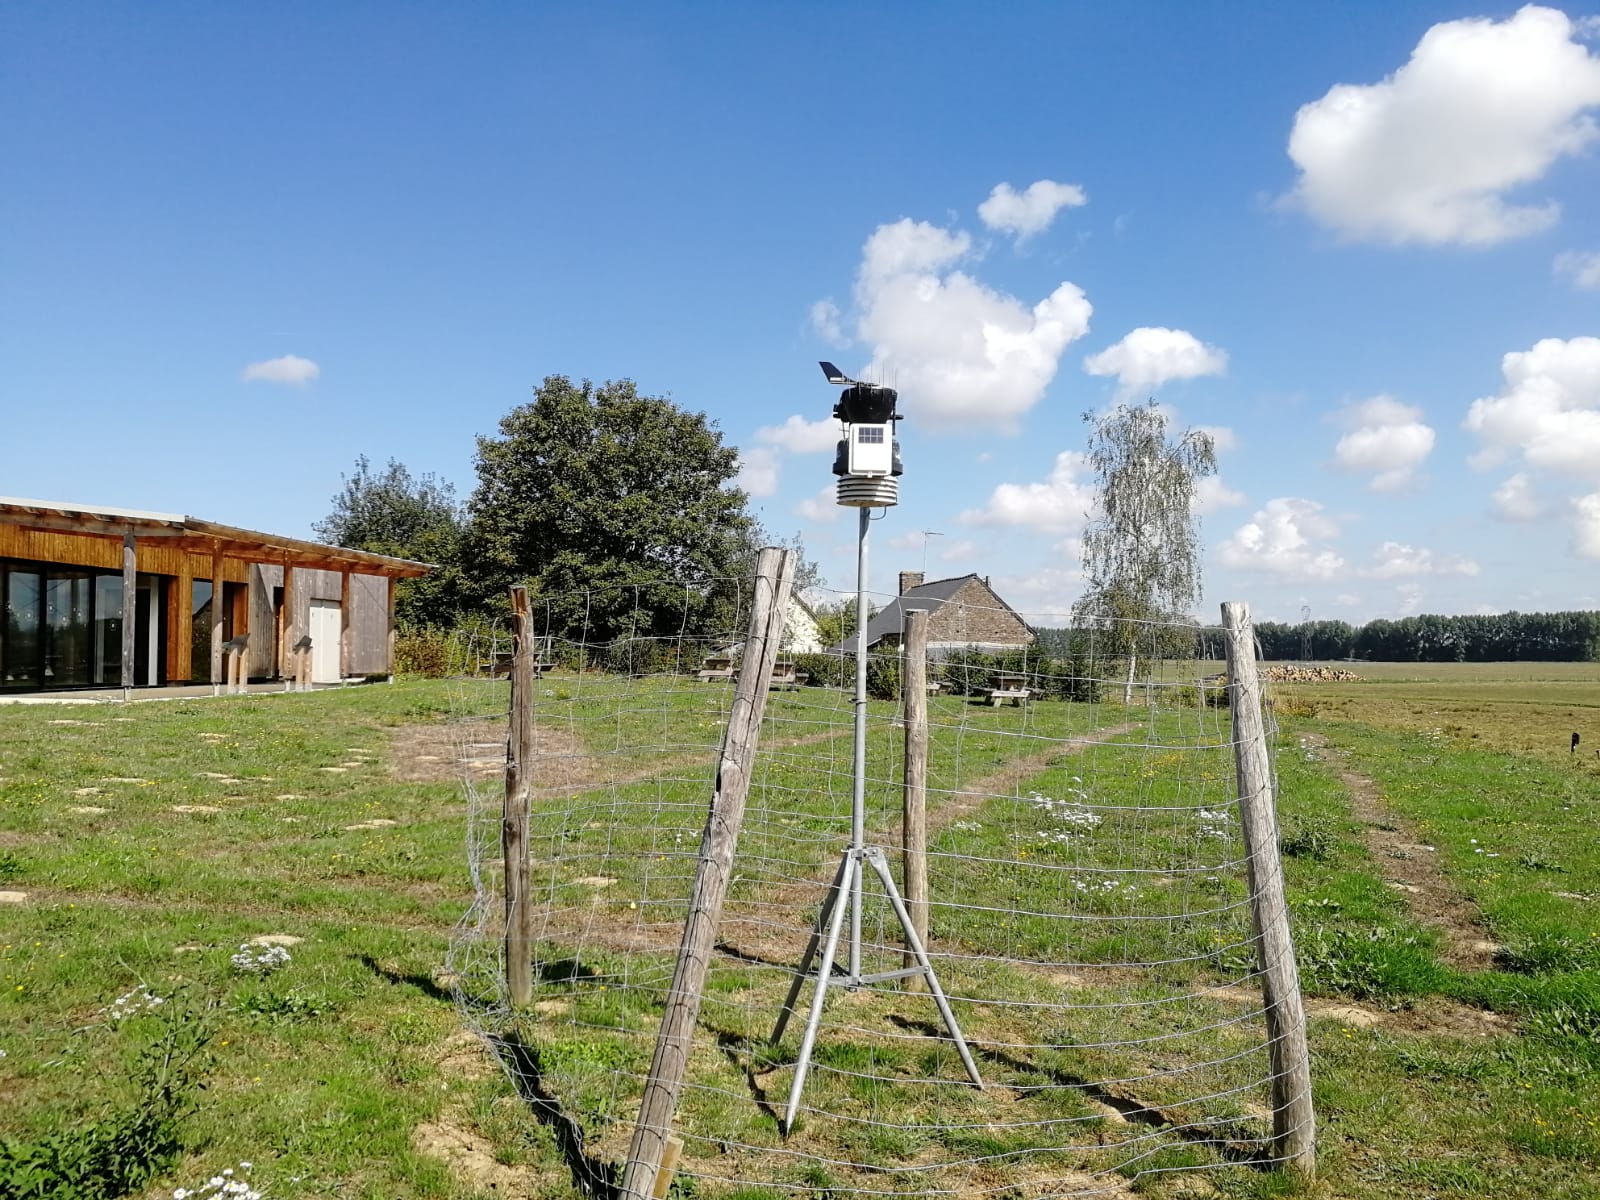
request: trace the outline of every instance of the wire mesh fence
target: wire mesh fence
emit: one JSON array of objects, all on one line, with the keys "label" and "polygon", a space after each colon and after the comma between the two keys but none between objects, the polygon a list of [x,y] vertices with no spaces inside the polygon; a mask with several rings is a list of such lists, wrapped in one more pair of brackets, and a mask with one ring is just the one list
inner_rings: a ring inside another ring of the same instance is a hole
[{"label": "wire mesh fence", "polygon": [[[1219,631],[1178,624],[1094,622],[1053,635],[1048,647],[999,641],[1007,622],[1028,620],[1002,605],[953,594],[931,615],[927,771],[928,954],[968,1043],[983,1087],[974,1086],[926,991],[904,978],[828,990],[795,1123],[783,1122],[802,1022],[772,1036],[851,834],[853,667],[839,649],[806,643],[807,619],[793,619],[765,711],[747,808],[673,1130],[684,1142],[676,1173],[701,1197],[820,1195],[1023,1197],[1117,1195],[1159,1176],[1178,1195],[1193,1172],[1249,1169],[1272,1161],[1271,1076],[1225,689],[1209,660]],[[466,1020],[491,1042],[518,1091],[556,1127],[578,1185],[601,1195],[616,1186],[652,1057],[699,857],[751,599],[748,585],[732,580],[721,588],[660,586],[560,597],[532,613],[541,670],[533,699],[533,796],[529,835],[534,928],[532,1003],[513,1007],[506,992],[501,842],[505,725],[462,720],[455,727],[470,813],[469,863],[475,898],[450,947],[456,997]],[[867,837],[899,876],[905,745],[898,636],[871,645],[864,782]],[[870,872],[861,904],[861,975],[892,974],[906,962],[903,928]],[[505,646],[466,647],[462,661],[494,662]],[[461,689],[506,687],[489,672]]]}]

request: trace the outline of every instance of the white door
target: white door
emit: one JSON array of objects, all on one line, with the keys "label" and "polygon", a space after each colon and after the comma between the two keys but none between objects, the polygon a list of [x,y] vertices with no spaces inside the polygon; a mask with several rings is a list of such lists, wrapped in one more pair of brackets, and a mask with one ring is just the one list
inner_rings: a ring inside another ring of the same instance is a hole
[{"label": "white door", "polygon": [[337,600],[315,599],[310,601],[309,618],[309,634],[312,640],[311,678],[313,683],[336,683],[340,681],[341,605]]}]

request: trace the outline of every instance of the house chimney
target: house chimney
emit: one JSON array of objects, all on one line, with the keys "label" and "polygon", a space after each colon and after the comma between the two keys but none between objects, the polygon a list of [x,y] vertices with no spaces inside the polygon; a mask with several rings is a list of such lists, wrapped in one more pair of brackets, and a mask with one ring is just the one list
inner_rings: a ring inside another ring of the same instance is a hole
[{"label": "house chimney", "polygon": [[920,571],[901,571],[899,575],[899,594],[903,595],[910,589],[921,585],[924,580],[924,573]]}]

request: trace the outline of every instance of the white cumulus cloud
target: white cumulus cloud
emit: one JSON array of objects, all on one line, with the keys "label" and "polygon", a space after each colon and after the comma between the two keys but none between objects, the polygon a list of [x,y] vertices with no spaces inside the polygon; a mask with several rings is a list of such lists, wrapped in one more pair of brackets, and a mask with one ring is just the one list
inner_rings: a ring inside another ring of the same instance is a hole
[{"label": "white cumulus cloud", "polygon": [[951,429],[985,426],[1014,432],[1019,418],[1041,399],[1067,346],[1087,332],[1092,308],[1081,289],[1066,281],[1033,307],[987,286],[955,267],[972,249],[968,234],[906,219],[879,227],[866,242],[856,283],[857,337],[872,347],[872,359],[862,377],[892,384],[901,391],[903,411],[929,426]]},{"label": "white cumulus cloud", "polygon": [[1054,533],[1074,533],[1083,530],[1096,500],[1096,490],[1092,481],[1080,477],[1088,462],[1081,452],[1063,451],[1058,455],[1050,476],[1046,481],[1022,484],[1004,483],[997,486],[985,506],[961,513],[959,520],[968,526],[1021,526]]},{"label": "white cumulus cloud", "polygon": [[1404,66],[1377,84],[1339,84],[1297,112],[1287,149],[1301,173],[1292,197],[1315,218],[1350,237],[1394,243],[1489,244],[1545,230],[1560,217],[1557,203],[1509,204],[1507,192],[1540,179],[1557,159],[1584,151],[1600,132],[1587,111],[1600,104],[1600,60],[1575,39],[1575,24],[1559,10],[1529,5],[1502,22],[1473,17],[1436,24],[1426,31]]},{"label": "white cumulus cloud", "polygon": [[1498,395],[1473,401],[1463,427],[1478,436],[1484,449],[1474,460],[1477,466],[1491,466],[1510,457],[1520,457],[1528,466],[1583,479],[1600,479],[1600,337],[1577,337],[1566,341],[1554,338],[1541,340],[1528,351],[1507,353],[1502,359],[1503,387]]},{"label": "white cumulus cloud", "polygon": [[1403,489],[1412,481],[1413,473],[1432,450],[1436,432],[1422,421],[1422,409],[1401,403],[1388,395],[1380,395],[1345,407],[1336,417],[1349,431],[1336,443],[1334,462],[1341,470],[1372,475],[1368,485],[1372,491],[1387,492]]},{"label": "white cumulus cloud", "polygon": [[1196,483],[1193,510],[1197,515],[1208,515],[1229,507],[1238,507],[1245,503],[1246,498],[1243,493],[1227,486],[1219,476],[1211,475],[1202,478]]},{"label": "white cumulus cloud", "polygon": [[795,513],[804,519],[816,523],[828,524],[836,521],[844,510],[836,501],[836,485],[830,484],[820,489],[815,495],[799,502],[794,509]]},{"label": "white cumulus cloud", "polygon": [[1071,623],[1073,605],[1083,590],[1083,574],[1078,566],[1046,566],[1030,574],[998,575],[993,578],[993,587],[1026,622],[1036,625],[1059,626]]},{"label": "white cumulus cloud", "polygon": [[1385,541],[1373,551],[1373,564],[1360,572],[1364,576],[1376,579],[1442,575],[1476,576],[1480,569],[1476,562],[1460,556],[1441,556],[1426,548],[1420,548],[1392,541]]},{"label": "white cumulus cloud", "polygon": [[1535,492],[1530,476],[1525,472],[1517,472],[1505,480],[1492,494],[1492,514],[1500,519],[1510,521],[1528,521],[1536,519],[1542,515],[1544,510]]},{"label": "white cumulus cloud", "polygon": [[1574,287],[1583,290],[1600,290],[1600,252],[1565,251],[1557,255],[1553,262],[1553,271],[1559,277],[1569,278]]},{"label": "white cumulus cloud", "polygon": [[977,211],[985,227],[1013,235],[1021,242],[1046,230],[1062,208],[1082,206],[1088,202],[1083,187],[1049,180],[1038,180],[1019,193],[1008,183],[998,184]]},{"label": "white cumulus cloud", "polygon": [[1084,369],[1094,376],[1116,376],[1123,394],[1154,390],[1171,381],[1224,374],[1228,359],[1226,352],[1204,343],[1187,331],[1160,327],[1141,327],[1133,330],[1117,343],[1085,359]]},{"label": "white cumulus cloud", "polygon": [[846,345],[848,340],[844,335],[841,324],[841,313],[837,304],[831,299],[826,298],[814,302],[809,311],[809,319],[814,330],[830,345],[839,346]]},{"label": "white cumulus cloud", "polygon": [[838,421],[831,419],[809,421],[798,415],[791,415],[782,425],[760,427],[755,435],[759,441],[795,453],[815,453],[834,450],[841,436],[841,428]]},{"label": "white cumulus cloud", "polygon": [[291,354],[276,358],[248,364],[243,370],[242,379],[247,382],[257,381],[302,386],[317,379],[321,373],[318,364],[311,360]]},{"label": "white cumulus cloud", "polygon": [[1234,430],[1229,427],[1214,425],[1200,425],[1195,427],[1197,431],[1205,433],[1211,436],[1215,452],[1220,455],[1237,449],[1238,439]]},{"label": "white cumulus cloud", "polygon": [[1281,497],[1270,500],[1219,547],[1219,557],[1224,564],[1236,568],[1257,570],[1294,579],[1331,579],[1340,573],[1345,565],[1342,557],[1324,544],[1339,534],[1339,523],[1326,513],[1321,504],[1305,498]]},{"label": "white cumulus cloud", "polygon": [[780,469],[779,457],[773,450],[761,447],[740,451],[738,471],[733,481],[734,486],[740,488],[753,497],[765,497],[773,495],[777,491]]},{"label": "white cumulus cloud", "polygon": [[1572,502],[1573,552],[1580,557],[1590,559],[1600,559],[1600,492],[1576,498]]}]

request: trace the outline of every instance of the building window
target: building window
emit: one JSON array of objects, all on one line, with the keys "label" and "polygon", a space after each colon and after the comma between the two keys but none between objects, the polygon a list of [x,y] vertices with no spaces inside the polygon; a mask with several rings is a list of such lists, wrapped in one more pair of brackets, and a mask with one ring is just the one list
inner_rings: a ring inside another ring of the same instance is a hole
[{"label": "building window", "polygon": [[121,679],[122,630],[122,579],[120,574],[102,574],[92,569],[0,562],[0,690],[32,690],[120,685]]},{"label": "building window", "polygon": [[9,688],[37,688],[42,686],[43,666],[41,659],[41,618],[40,609],[42,576],[37,572],[11,569],[4,572],[4,631],[0,646],[0,685]]}]

